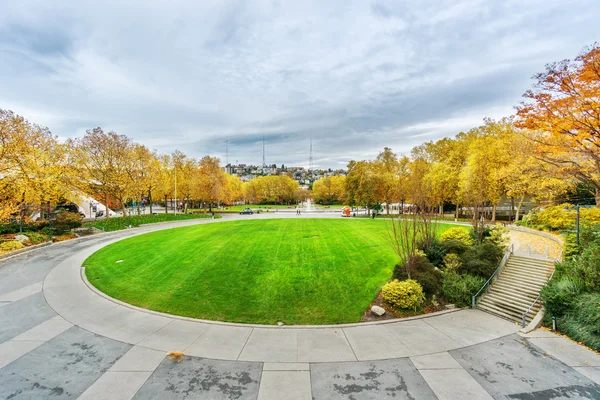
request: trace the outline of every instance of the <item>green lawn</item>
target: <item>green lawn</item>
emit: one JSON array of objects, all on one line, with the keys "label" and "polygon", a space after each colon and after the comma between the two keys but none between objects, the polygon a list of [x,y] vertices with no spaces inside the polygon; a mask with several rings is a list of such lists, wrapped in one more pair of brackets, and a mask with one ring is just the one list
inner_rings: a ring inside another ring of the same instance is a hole
[{"label": "green lawn", "polygon": [[[130,226],[135,227],[140,225],[153,223],[204,218],[211,218],[213,215],[175,214],[169,214],[162,213],[154,215],[150,214],[142,215],[137,215],[122,217],[116,217],[106,218],[91,222],[84,223],[84,226],[93,227],[107,232],[125,229]],[[216,216],[215,216],[215,218],[221,218]]]},{"label": "green lawn", "polygon": [[[85,261],[86,274],[90,282],[100,290],[113,297],[144,308],[190,317],[232,322],[274,324],[280,321],[290,324],[325,324],[357,322],[385,282],[390,279],[396,257],[385,239],[385,221],[348,219],[256,220],[227,222],[165,230],[138,236],[115,243],[100,250]],[[441,231],[448,229],[451,225],[439,225]]]}]

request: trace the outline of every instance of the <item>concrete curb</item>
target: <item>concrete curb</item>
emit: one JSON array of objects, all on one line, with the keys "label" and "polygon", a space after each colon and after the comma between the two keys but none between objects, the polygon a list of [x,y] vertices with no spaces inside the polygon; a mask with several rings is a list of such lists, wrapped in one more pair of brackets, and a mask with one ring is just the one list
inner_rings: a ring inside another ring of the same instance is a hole
[{"label": "concrete curb", "polygon": [[237,327],[264,328],[289,329],[315,329],[361,327],[365,326],[382,325],[406,321],[410,321],[424,319],[452,313],[462,310],[461,308],[449,309],[410,317],[389,319],[379,321],[375,321],[341,324],[317,325],[285,325],[281,326],[275,325],[249,324],[199,319],[160,312],[139,307],[114,298],[106,294],[95,287],[89,282],[85,273],[85,267],[81,266],[81,279],[88,288],[97,295],[116,304],[144,313],[180,320],[209,324]]}]

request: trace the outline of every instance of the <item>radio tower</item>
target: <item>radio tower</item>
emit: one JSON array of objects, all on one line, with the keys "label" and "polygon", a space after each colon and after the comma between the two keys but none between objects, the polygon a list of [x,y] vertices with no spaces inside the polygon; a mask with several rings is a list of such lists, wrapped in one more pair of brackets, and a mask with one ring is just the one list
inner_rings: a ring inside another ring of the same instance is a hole
[{"label": "radio tower", "polygon": [[309,157],[309,171],[312,170],[313,166],[313,155],[312,142],[312,138],[310,138],[310,142]]},{"label": "radio tower", "polygon": [[265,139],[263,134],[262,143],[263,147],[262,156],[262,166],[265,167],[266,167],[265,154]]}]

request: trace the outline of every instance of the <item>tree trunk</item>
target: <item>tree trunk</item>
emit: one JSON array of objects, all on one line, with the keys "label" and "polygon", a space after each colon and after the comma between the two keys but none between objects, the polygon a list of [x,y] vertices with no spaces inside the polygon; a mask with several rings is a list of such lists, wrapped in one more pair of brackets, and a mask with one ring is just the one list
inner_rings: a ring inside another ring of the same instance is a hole
[{"label": "tree trunk", "polygon": [[164,197],[165,201],[165,214],[168,214],[168,201],[167,197],[169,196],[165,195]]},{"label": "tree trunk", "polygon": [[524,196],[522,196],[519,201],[516,212],[515,221],[516,222],[518,222],[520,218],[520,213],[522,205],[524,200]]},{"label": "tree trunk", "polygon": [[443,204],[440,204],[439,207],[439,213],[440,217],[443,217]]},{"label": "tree trunk", "polygon": [[514,197],[511,197],[511,202],[510,217],[510,221],[512,221],[514,216]]},{"label": "tree trunk", "polygon": [[151,190],[149,190],[148,195],[149,207],[149,211],[151,215],[153,210],[152,208],[153,204],[152,203],[152,197]]},{"label": "tree trunk", "polygon": [[141,215],[141,206],[142,196],[140,196],[137,206],[138,215]]},{"label": "tree trunk", "polygon": [[109,218],[110,217],[109,212],[109,194],[107,193],[105,193],[105,218]]},{"label": "tree trunk", "polygon": [[492,222],[495,222],[496,220],[496,210],[497,206],[495,203],[492,207],[492,219],[491,217]]},{"label": "tree trunk", "polygon": [[459,216],[459,205],[457,202],[456,206],[455,215],[455,219],[458,220]]},{"label": "tree trunk", "polygon": [[596,207],[599,207],[600,209],[600,186],[596,186],[598,187],[595,187],[595,195]]}]

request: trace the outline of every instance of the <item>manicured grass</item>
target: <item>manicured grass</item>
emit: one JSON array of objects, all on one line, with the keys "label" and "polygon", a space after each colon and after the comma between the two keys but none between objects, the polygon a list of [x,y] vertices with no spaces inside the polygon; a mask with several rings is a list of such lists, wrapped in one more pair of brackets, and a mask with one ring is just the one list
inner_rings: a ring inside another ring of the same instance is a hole
[{"label": "manicured grass", "polygon": [[[397,258],[386,241],[385,220],[340,219],[290,219],[234,221],[166,230],[133,237],[103,248],[85,261],[87,277],[94,286],[111,296],[132,304],[149,309],[196,318],[235,322],[273,324],[282,321],[287,324],[325,324],[357,322],[385,282],[389,280]],[[440,232],[452,226],[439,224]]]},{"label": "manicured grass", "polygon": [[[203,218],[212,218],[212,215],[208,214],[204,215],[186,214],[166,214],[162,213],[155,215],[150,214],[144,215],[138,215],[122,217],[114,217],[102,219],[97,221],[84,223],[84,226],[93,227],[107,232],[125,229],[130,226],[134,227],[146,224],[161,222],[165,222],[181,220],[185,220]],[[215,218],[221,218],[216,216],[215,216]]]}]

